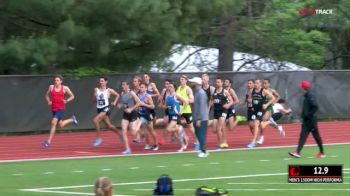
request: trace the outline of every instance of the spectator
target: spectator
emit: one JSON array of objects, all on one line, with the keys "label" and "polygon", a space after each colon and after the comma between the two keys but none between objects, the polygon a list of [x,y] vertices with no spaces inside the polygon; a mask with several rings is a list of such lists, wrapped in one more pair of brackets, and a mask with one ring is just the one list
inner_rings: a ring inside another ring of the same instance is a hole
[{"label": "spectator", "polygon": [[112,184],[111,180],[106,177],[101,177],[96,181],[95,186],[95,196],[112,196],[113,194],[112,188]]}]

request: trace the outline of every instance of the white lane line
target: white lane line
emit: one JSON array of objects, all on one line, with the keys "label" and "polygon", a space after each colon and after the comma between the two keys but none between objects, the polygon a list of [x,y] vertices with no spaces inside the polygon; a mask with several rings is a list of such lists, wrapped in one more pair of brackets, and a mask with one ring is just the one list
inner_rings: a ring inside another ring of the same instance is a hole
[{"label": "white lane line", "polygon": [[128,169],[134,170],[139,169],[139,167],[132,167]]},{"label": "white lane line", "polygon": [[211,162],[208,164],[214,165],[221,164],[218,162]]},{"label": "white lane line", "polygon": [[47,175],[52,174],[54,174],[54,172],[44,172],[43,174]]},{"label": "white lane line", "polygon": [[188,166],[192,166],[194,164],[188,163],[190,164],[183,164],[183,166],[188,167]]},{"label": "white lane line", "polygon": [[155,166],[159,168],[165,168],[169,166],[165,166],[159,165],[161,166]]},{"label": "white lane line", "polygon": [[101,171],[111,171],[113,169],[107,169],[109,168],[105,169],[101,169]]},{"label": "white lane line", "polygon": [[329,157],[335,158],[339,156],[337,155],[333,155]]},{"label": "white lane line", "polygon": [[16,174],[11,174],[14,176],[23,176],[25,174],[18,173]]},{"label": "white lane line", "polygon": [[290,160],[292,159],[290,158],[284,158],[285,161]]},{"label": "white lane line", "polygon": [[309,159],[313,159],[315,157],[306,157]]},{"label": "white lane line", "polygon": [[235,161],[235,163],[244,163],[246,161]]},{"label": "white lane line", "polygon": [[[40,161],[57,160],[61,160],[82,159],[100,158],[115,157],[125,157],[125,155],[96,155],[92,156],[83,156],[65,157],[45,158],[27,159],[7,160],[1,160],[0,163],[24,162],[35,161]],[[177,152],[167,152],[161,153],[157,152],[157,153],[137,154],[127,155],[130,156],[148,156],[161,155],[180,154]],[[295,147],[295,145],[286,145],[284,146],[279,146],[259,147],[253,150],[255,150],[255,151],[259,150],[270,149],[279,149],[286,148]],[[252,150],[249,148],[238,148],[234,149],[229,149],[225,150],[225,152],[232,151],[243,151]],[[324,146],[341,145],[346,145],[350,144],[350,142],[346,142],[342,143],[332,143],[324,144]],[[316,146],[318,145],[316,144],[313,144],[309,145],[305,145],[305,147]],[[195,151],[187,151],[182,153],[183,154],[188,153],[192,153]],[[209,150],[209,152],[215,152],[215,150]]]},{"label": "white lane line", "polygon": [[258,160],[261,162],[269,162],[271,160]]},{"label": "white lane line", "polygon": [[75,173],[83,173],[85,171],[79,170],[76,170],[71,172]]}]

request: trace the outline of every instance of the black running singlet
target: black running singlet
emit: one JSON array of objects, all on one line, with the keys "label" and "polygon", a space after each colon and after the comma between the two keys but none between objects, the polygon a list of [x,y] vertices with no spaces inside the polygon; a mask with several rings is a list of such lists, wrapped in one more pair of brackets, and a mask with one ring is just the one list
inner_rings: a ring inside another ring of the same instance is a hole
[{"label": "black running singlet", "polygon": [[262,105],[263,107],[263,102],[265,98],[265,96],[263,96],[263,89],[262,89],[258,92],[255,91],[255,89],[253,89],[252,94],[252,104],[255,111],[261,111],[263,110]]},{"label": "black running singlet", "polygon": [[214,107],[214,111],[224,110],[223,105],[224,105],[228,103],[227,98],[224,94],[224,90],[223,88],[221,92],[217,92],[215,88],[215,90],[213,96]]}]

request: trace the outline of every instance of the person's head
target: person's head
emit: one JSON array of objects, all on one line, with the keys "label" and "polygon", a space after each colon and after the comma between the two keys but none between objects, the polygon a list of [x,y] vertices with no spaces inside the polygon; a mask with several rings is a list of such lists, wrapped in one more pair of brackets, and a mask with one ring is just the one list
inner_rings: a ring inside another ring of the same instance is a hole
[{"label": "person's head", "polygon": [[270,80],[268,79],[264,79],[263,82],[263,88],[265,89],[269,89],[270,87]]},{"label": "person's head", "polygon": [[312,83],[308,81],[304,81],[300,83],[300,87],[305,91],[303,92],[308,92],[310,89],[312,85]]},{"label": "person's head", "polygon": [[183,86],[187,85],[188,77],[185,75],[181,75],[180,80],[180,85]]},{"label": "person's head", "polygon": [[254,84],[254,85],[256,89],[260,89],[261,87],[261,80],[259,79],[255,79]]},{"label": "person's head", "polygon": [[224,87],[227,88],[231,87],[232,83],[232,80],[230,79],[225,79],[224,82]]},{"label": "person's head", "polygon": [[61,85],[63,81],[63,77],[60,75],[56,75],[54,78],[54,83],[56,86]]},{"label": "person's head", "polygon": [[130,89],[130,85],[128,81],[122,81],[121,86],[122,86],[122,90],[124,91],[128,91]]},{"label": "person's head", "polygon": [[169,84],[173,81],[172,80],[168,79],[166,79],[164,83],[164,87],[167,91],[168,89]]},{"label": "person's head", "polygon": [[147,84],[145,83],[141,83],[140,86],[140,92],[143,93],[147,92]]},{"label": "person's head", "polygon": [[280,99],[276,102],[280,104],[285,104],[285,100],[284,99]]},{"label": "person's head", "polygon": [[199,77],[196,77],[189,79],[190,84],[191,82],[191,88],[196,89],[201,88],[202,84],[202,79]]},{"label": "person's head", "polygon": [[148,73],[144,73],[143,77],[143,81],[147,84],[149,83],[150,79],[150,75]]},{"label": "person's head", "polygon": [[168,89],[170,93],[171,93],[175,92],[176,88],[176,84],[174,82],[170,82],[168,86]]},{"label": "person's head", "polygon": [[112,188],[112,184],[111,180],[110,180],[106,177],[100,177],[95,183],[95,196],[112,196],[113,194]]},{"label": "person's head", "polygon": [[254,80],[253,79],[249,79],[247,82],[247,88],[249,89],[253,89],[254,87]]},{"label": "person's head", "polygon": [[133,79],[133,85],[135,88],[139,88],[140,85],[142,81],[140,77],[139,76],[135,76]]},{"label": "person's head", "polygon": [[209,84],[209,75],[207,74],[202,74],[201,80],[202,78],[202,83],[206,85],[207,84]]},{"label": "person's head", "polygon": [[223,82],[221,78],[217,77],[219,78],[216,78],[216,84],[217,88],[221,88],[223,86]]},{"label": "person's head", "polygon": [[100,87],[106,87],[108,82],[108,81],[107,77],[99,77],[99,83]]}]

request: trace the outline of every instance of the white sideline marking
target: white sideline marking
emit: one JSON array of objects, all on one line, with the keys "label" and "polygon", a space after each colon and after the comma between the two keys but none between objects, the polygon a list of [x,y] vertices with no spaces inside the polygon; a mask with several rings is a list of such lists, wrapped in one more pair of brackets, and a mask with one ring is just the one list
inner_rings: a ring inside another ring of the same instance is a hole
[{"label": "white sideline marking", "polygon": [[212,162],[208,164],[214,165],[221,164],[218,162]]},{"label": "white sideline marking", "polygon": [[267,162],[271,160],[269,160],[258,160],[261,162]]},{"label": "white sideline marking", "polygon": [[244,163],[246,161],[235,161],[235,163]]},{"label": "white sideline marking", "polygon": [[350,177],[342,177],[345,178],[350,178]]},{"label": "white sideline marking", "polygon": [[11,174],[14,176],[23,176],[25,174],[21,174],[20,173],[16,174]]},{"label": "white sideline marking", "polygon": [[[235,191],[350,191],[350,189],[226,189],[224,190]],[[135,191],[150,191],[154,189],[152,189],[132,189]],[[196,191],[193,189],[175,189],[178,191]]]},{"label": "white sideline marking", "polygon": [[[61,191],[54,191],[39,189],[31,189],[30,192],[34,192],[49,193],[63,194],[68,195],[66,194],[71,195],[96,195],[93,193],[89,193],[77,192]],[[121,195],[117,194],[119,195],[112,195],[115,196],[134,196],[132,195]]]},{"label": "white sideline marking", "polygon": [[315,158],[313,157],[306,157],[309,159]]},{"label": "white sideline marking", "polygon": [[350,172],[342,172],[348,174],[350,173]]},{"label": "white sideline marking", "polygon": [[290,158],[284,158],[285,161],[292,159]]},{"label": "white sideline marking", "polygon": [[[44,188],[26,189],[20,189],[21,191],[30,192],[36,192],[53,193],[66,194],[87,195],[94,195],[90,193],[69,192],[63,191],[56,191],[62,189],[84,188],[88,187],[92,187],[95,186],[90,184],[88,185],[67,186],[61,187],[48,187]],[[199,181],[215,180],[222,179],[235,179],[244,178],[257,177],[272,176],[276,176],[287,175],[287,173],[270,173],[266,174],[255,174],[249,175],[231,176],[217,177],[205,178],[183,179],[173,180],[173,182],[178,182]],[[228,189],[226,190],[241,191],[282,191],[286,190],[286,191],[290,190],[303,191],[327,190],[330,191],[330,190],[335,191],[346,191],[350,190],[350,189]],[[130,185],[151,184],[155,184],[154,180],[150,181],[136,182],[118,183],[112,184],[115,186]],[[193,191],[193,189],[182,189],[185,190],[189,190]],[[350,170],[350,168],[346,168],[343,170]],[[152,189],[146,189],[149,190],[154,190]],[[179,190],[183,190],[181,189],[176,189]]]},{"label": "white sideline marking", "polygon": [[113,169],[101,169],[101,171],[111,171]]},{"label": "white sideline marking", "polygon": [[[172,181],[174,182],[180,182],[197,181],[216,180],[227,179],[231,179],[248,178],[255,177],[274,176],[287,175],[287,173],[269,173],[265,174],[257,174],[247,175],[231,176],[215,177],[203,178],[183,179],[176,179]],[[43,190],[54,190],[65,189],[82,188],[91,187],[95,186],[90,184],[88,185],[66,186],[60,187],[47,187],[43,188],[27,189],[21,189],[21,191]],[[131,185],[149,184],[153,184],[156,182],[153,180],[151,181],[136,182],[116,183],[112,184],[116,186]]]},{"label": "white sideline marking", "polygon": [[139,167],[130,167],[132,168],[128,168],[132,170],[139,169]]},{"label": "white sideline marking", "polygon": [[165,168],[169,166],[167,166],[155,166],[159,168]]},{"label": "white sideline marking", "polygon": [[[57,160],[61,160],[82,159],[100,158],[115,157],[136,156],[146,156],[161,155],[180,154],[177,152],[169,152],[161,153],[157,152],[159,153],[136,154],[128,155],[104,155],[84,156],[66,157],[46,158],[27,159],[9,160],[1,160],[0,163],[6,163],[30,161],[40,161]],[[253,149],[255,150],[273,149],[288,148],[295,147],[295,145],[288,145],[284,146],[279,146],[261,147],[257,147]],[[232,151],[244,151],[249,150],[253,150],[249,148],[237,148],[235,149],[226,149],[225,152]],[[334,143],[324,144],[324,146],[339,145],[346,145],[350,144],[350,142],[346,142],[342,143]],[[311,144],[307,145],[304,146],[308,147],[313,146],[317,146],[317,144]],[[194,151],[186,151],[181,154],[196,152]],[[214,152],[217,150],[207,150],[210,152]]]},{"label": "white sideline marking", "polygon": [[44,172],[43,174],[47,175],[52,174],[54,174],[54,172]]},{"label": "white sideline marking", "polygon": [[75,173],[83,173],[85,171],[78,170],[76,170],[71,172]]},{"label": "white sideline marking", "polygon": [[183,164],[183,166],[188,167],[186,166],[190,166],[194,165],[190,163],[188,164]]},{"label": "white sideline marking", "polygon": [[330,157],[334,158],[338,157],[338,155],[333,155]]}]

